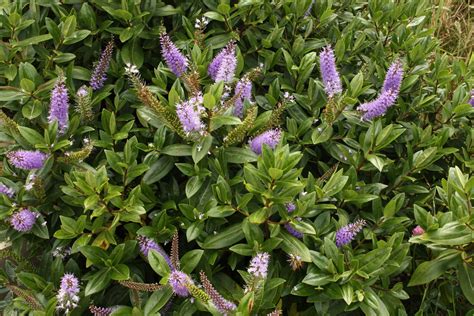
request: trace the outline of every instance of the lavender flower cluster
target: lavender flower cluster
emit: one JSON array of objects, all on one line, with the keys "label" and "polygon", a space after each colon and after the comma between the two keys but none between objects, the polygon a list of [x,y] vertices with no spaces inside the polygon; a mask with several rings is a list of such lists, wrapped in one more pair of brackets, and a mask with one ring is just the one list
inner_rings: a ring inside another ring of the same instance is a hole
[{"label": "lavender flower cluster", "polygon": [[187,134],[194,132],[202,133],[205,129],[206,125],[202,122],[201,117],[205,109],[203,105],[203,99],[202,94],[199,93],[188,100],[180,103],[176,105],[176,112],[179,119],[181,123],[183,129]]},{"label": "lavender flower cluster", "polygon": [[[303,238],[304,234],[293,227],[291,223],[289,222],[288,222],[284,224],[285,229],[290,233],[290,234],[299,239]],[[290,202],[285,205],[285,206],[288,213],[292,213],[296,210],[296,206],[294,202]],[[300,221],[302,220],[301,217],[296,217],[295,219],[296,221]]]},{"label": "lavender flower cluster", "polygon": [[0,184],[0,194],[3,194],[11,198],[14,196],[15,192],[13,189],[1,183]]},{"label": "lavender flower cluster", "polygon": [[[148,256],[149,250],[154,250],[158,252],[164,258],[171,270],[170,277],[169,275],[168,281],[174,292],[177,296],[185,297],[189,296],[188,286],[193,283],[192,279],[185,273],[177,269],[168,255],[155,241],[149,238],[139,235],[137,238],[141,252],[144,256]],[[176,256],[178,256],[177,250],[176,248]]]},{"label": "lavender flower cluster", "polygon": [[271,129],[267,131],[266,131],[259,135],[251,139],[249,142],[250,149],[257,154],[261,155],[263,147],[265,145],[266,145],[272,149],[273,149],[277,146],[280,141],[282,133],[283,132],[279,129]]},{"label": "lavender flower cluster", "polygon": [[327,46],[321,51],[320,56],[320,70],[324,85],[325,91],[329,98],[333,98],[337,94],[342,93],[342,86],[341,82],[336,66],[334,53],[331,47]]},{"label": "lavender flower cluster", "polygon": [[225,299],[214,287],[208,279],[205,273],[202,270],[200,273],[200,277],[205,293],[208,294],[211,300],[214,305],[218,310],[220,312],[224,315],[226,315],[237,308],[235,304]]},{"label": "lavender flower cluster", "polygon": [[16,167],[22,169],[29,170],[38,169],[42,168],[44,163],[48,156],[48,155],[42,152],[38,151],[16,150],[18,151],[8,152],[7,157],[10,163]]},{"label": "lavender flower cluster", "polygon": [[341,247],[347,244],[349,244],[362,229],[366,224],[365,220],[361,219],[353,223],[351,223],[339,229],[336,233],[336,243],[337,247]]},{"label": "lavender flower cluster", "polygon": [[93,315],[94,316],[108,316],[113,313],[116,309],[116,307],[101,307],[93,305],[91,305],[90,307],[89,305],[89,310]]},{"label": "lavender flower cluster", "polygon": [[179,50],[176,46],[171,40],[168,34],[163,33],[160,35],[160,39],[162,50],[162,55],[167,65],[174,74],[179,77],[183,75],[187,70],[189,64],[188,60]]},{"label": "lavender flower cluster", "polygon": [[232,81],[236,69],[237,63],[235,52],[235,43],[232,41],[227,44],[227,46],[222,49],[210,63],[208,69],[208,73],[211,78],[216,82],[223,81],[227,83],[228,82]]},{"label": "lavender flower cluster", "polygon": [[147,257],[150,250],[154,250],[161,254],[170,267],[172,266],[170,258],[162,248],[162,247],[158,245],[155,241],[151,239],[141,235],[138,235],[137,238],[140,250],[142,254],[146,257]]},{"label": "lavender flower cluster", "polygon": [[[293,227],[291,223],[285,223],[284,226],[287,231],[292,235],[297,238],[300,239],[304,237],[304,234],[299,231]],[[296,220],[299,221],[302,219],[298,217],[297,216]]]},{"label": "lavender flower cluster", "polygon": [[92,75],[90,81],[90,85],[93,90],[97,90],[103,87],[105,82],[107,78],[107,73],[111,59],[113,51],[114,46],[114,42],[112,38],[109,42],[104,50],[101,54],[100,58],[93,70]]},{"label": "lavender flower cluster", "polygon": [[245,77],[243,78],[237,82],[235,89],[235,94],[237,98],[234,105],[234,115],[240,117],[238,118],[242,118],[244,113],[244,103],[246,100],[251,101],[252,87],[252,82],[247,78]]},{"label": "lavender flower cluster", "polygon": [[268,268],[270,257],[269,253],[264,252],[263,253],[259,253],[251,259],[249,267],[247,271],[254,277],[256,278],[260,278],[265,279],[267,276],[268,272]]},{"label": "lavender flower cluster", "polygon": [[26,232],[30,231],[33,227],[39,215],[38,213],[30,211],[29,209],[25,208],[21,210],[14,213],[13,214],[10,219],[11,226],[17,231],[20,232]]},{"label": "lavender flower cluster", "polygon": [[387,72],[386,77],[384,81],[382,90],[378,97],[374,100],[370,102],[360,105],[358,108],[359,111],[363,112],[362,119],[365,120],[371,120],[377,117],[384,115],[388,109],[393,105],[398,97],[403,75],[403,66],[400,60],[396,60],[390,67]]},{"label": "lavender flower cluster", "polygon": [[179,296],[184,297],[185,297],[189,296],[188,285],[189,284],[193,284],[193,282],[191,278],[185,273],[181,271],[177,270],[172,270],[172,271],[169,277],[168,281],[172,288],[174,293]]},{"label": "lavender flower cluster", "polygon": [[70,311],[76,307],[80,299],[78,295],[80,291],[79,281],[75,275],[71,273],[67,273],[63,275],[61,281],[60,288],[57,294],[57,301],[58,299],[57,308],[59,310],[64,310],[66,315]]},{"label": "lavender flower cluster", "polygon": [[174,294],[181,297],[187,297],[192,293],[202,298],[207,297],[209,298],[219,311],[225,315],[236,308],[235,304],[227,300],[218,293],[210,282],[205,274],[201,271],[200,276],[204,292],[197,287],[191,277],[184,272],[179,270],[179,264],[178,259],[179,255],[178,236],[176,233],[173,238],[171,253],[174,260],[170,260],[169,257],[158,244],[151,239],[141,236],[137,236],[141,252],[145,255],[151,250],[155,250],[164,257],[171,270],[171,272],[168,277],[168,283],[172,289]]},{"label": "lavender flower cluster", "polygon": [[49,123],[52,123],[57,120],[59,131],[62,135],[66,130],[68,126],[69,118],[68,119],[69,100],[68,91],[66,87],[64,77],[60,76],[57,80],[51,94],[49,115],[48,119]]}]

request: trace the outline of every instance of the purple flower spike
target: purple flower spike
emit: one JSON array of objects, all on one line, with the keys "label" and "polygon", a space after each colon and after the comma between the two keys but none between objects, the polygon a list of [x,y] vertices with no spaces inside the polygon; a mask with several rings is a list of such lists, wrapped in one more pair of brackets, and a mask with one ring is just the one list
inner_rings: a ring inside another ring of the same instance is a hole
[{"label": "purple flower spike", "polygon": [[11,198],[13,197],[15,192],[14,191],[13,189],[5,185],[0,183],[0,194],[3,194]]},{"label": "purple flower spike", "polygon": [[296,206],[294,202],[288,202],[288,204],[287,202],[285,206],[286,208],[288,213],[290,213],[296,210]]},{"label": "purple flower spike", "polygon": [[218,311],[224,315],[236,309],[236,305],[233,303],[227,300],[216,290],[208,279],[206,275],[202,270],[200,273],[200,276],[201,280],[205,293],[208,294],[211,299],[211,300],[214,305],[218,310]]},{"label": "purple flower spike", "polygon": [[264,252],[265,253],[259,253],[251,259],[249,268],[248,269],[248,273],[257,278],[266,278],[267,276],[270,256],[269,254]]},{"label": "purple flower spike", "polygon": [[68,116],[69,102],[68,91],[65,85],[64,79],[61,75],[57,80],[51,94],[50,105],[50,109],[48,118],[48,122],[52,123],[57,120],[60,134],[63,134],[67,128],[68,124]]},{"label": "purple flower spike", "polygon": [[215,82],[222,81],[226,82],[230,82],[233,78],[237,64],[237,61],[235,53],[235,43],[231,41],[227,45],[227,46],[220,51],[212,61],[209,65],[208,69],[208,73]]},{"label": "purple flower spike", "polygon": [[281,130],[279,129],[271,129],[267,131],[266,131],[250,140],[249,143],[251,150],[257,154],[261,154],[262,153],[262,149],[264,144],[269,146],[269,147],[273,149],[276,147],[280,140],[281,136]]},{"label": "purple flower spike", "polygon": [[[304,234],[294,228],[290,223],[286,223],[284,226],[285,228],[290,234],[299,239],[303,238]],[[301,220],[300,218],[298,219],[297,217],[297,220]]]},{"label": "purple flower spike", "polygon": [[379,95],[376,99],[370,102],[360,105],[357,109],[363,113],[362,118],[364,120],[371,120],[377,117],[384,115],[389,108],[394,105],[399,93],[403,75],[403,65],[400,60],[396,60],[389,68],[386,75],[381,93]]},{"label": "purple flower spike", "polygon": [[236,84],[235,91],[235,95],[239,95],[234,105],[234,115],[240,117],[238,118],[243,118],[244,109],[243,107],[245,100],[251,100],[252,85],[251,81],[247,78],[243,78]]},{"label": "purple flower spike", "polygon": [[102,88],[107,78],[107,73],[112,55],[114,46],[114,42],[112,38],[109,42],[104,50],[101,55],[99,60],[95,66],[90,80],[90,85],[94,91]]},{"label": "purple flower spike", "polygon": [[392,90],[388,90],[379,95],[378,98],[370,102],[363,104],[358,107],[358,110],[364,112],[362,116],[362,120],[371,120],[377,117],[384,115],[389,108],[394,104],[398,95],[398,92]]},{"label": "purple flower spike", "polygon": [[170,258],[169,257],[163,249],[153,240],[144,236],[138,234],[137,238],[140,250],[142,254],[146,257],[147,257],[150,250],[154,250],[156,251],[163,256],[165,260],[172,270],[173,268]]},{"label": "purple flower spike", "polygon": [[472,90],[471,91],[471,97],[469,101],[469,103],[473,108],[474,106],[474,89]]},{"label": "purple flower spike", "polygon": [[187,288],[187,284],[193,284],[193,282],[189,276],[183,272],[177,270],[173,270],[170,275],[168,281],[173,290],[173,292],[177,295],[182,297],[186,297],[189,296],[189,292]]},{"label": "purple flower spike", "polygon": [[22,169],[29,170],[42,168],[44,163],[48,156],[48,155],[42,152],[38,151],[33,151],[20,150],[16,151],[10,152],[7,155],[10,163],[16,167]]},{"label": "purple flower spike", "polygon": [[184,74],[187,70],[188,64],[188,60],[179,50],[166,33],[162,33],[160,36],[160,40],[162,48],[162,55],[167,65],[175,75],[179,77]]},{"label": "purple flower spike", "polygon": [[336,94],[342,93],[342,86],[340,78],[336,68],[334,53],[331,47],[327,46],[321,51],[320,56],[320,70],[324,85],[326,93],[330,99]]},{"label": "purple flower spike", "polygon": [[10,219],[11,226],[17,231],[21,232],[25,232],[30,231],[35,223],[38,216],[38,214],[29,210],[25,208],[13,214]]},{"label": "purple flower spike", "polygon": [[403,65],[400,60],[396,60],[389,68],[386,75],[383,86],[382,90],[382,94],[383,93],[387,91],[391,91],[397,94],[399,94],[398,93],[400,89],[403,76]]},{"label": "purple flower spike", "polygon": [[108,316],[117,308],[115,307],[101,307],[93,305],[90,305],[89,308],[90,312],[95,316]]},{"label": "purple flower spike", "polygon": [[203,102],[203,98],[201,94],[198,95],[176,105],[176,112],[184,131],[187,133],[196,132],[202,132],[205,127],[201,120],[201,115],[204,111]]},{"label": "purple flower spike", "polygon": [[357,221],[349,224],[339,229],[336,233],[336,243],[337,247],[341,247],[347,244],[349,244],[362,229],[366,224],[365,220],[359,220]]},{"label": "purple flower spike", "polygon": [[67,314],[76,307],[80,299],[78,295],[80,291],[79,284],[79,280],[71,273],[67,273],[63,275],[61,281],[60,288],[57,294],[57,298],[58,302],[57,305],[57,309],[61,310],[65,310],[65,314]]}]

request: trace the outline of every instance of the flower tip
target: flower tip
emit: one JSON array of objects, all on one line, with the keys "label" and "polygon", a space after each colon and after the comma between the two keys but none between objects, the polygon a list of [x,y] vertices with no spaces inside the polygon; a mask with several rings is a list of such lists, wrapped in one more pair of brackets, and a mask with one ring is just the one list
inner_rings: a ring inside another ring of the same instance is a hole
[{"label": "flower tip", "polygon": [[418,236],[424,234],[425,232],[423,228],[421,226],[417,225],[412,231],[412,236]]}]

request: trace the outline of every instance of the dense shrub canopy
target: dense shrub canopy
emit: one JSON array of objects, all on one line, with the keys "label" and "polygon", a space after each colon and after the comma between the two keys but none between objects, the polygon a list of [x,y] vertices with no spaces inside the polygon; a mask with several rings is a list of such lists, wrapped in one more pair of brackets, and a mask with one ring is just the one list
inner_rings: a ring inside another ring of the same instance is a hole
[{"label": "dense shrub canopy", "polygon": [[378,315],[467,314],[474,303],[473,230],[474,170],[474,94],[474,57],[446,53],[433,23],[439,8],[430,1],[288,0],[123,1],[37,0],[0,4],[0,133],[2,164],[0,179],[1,308],[5,315],[29,314],[34,315],[165,315]]}]

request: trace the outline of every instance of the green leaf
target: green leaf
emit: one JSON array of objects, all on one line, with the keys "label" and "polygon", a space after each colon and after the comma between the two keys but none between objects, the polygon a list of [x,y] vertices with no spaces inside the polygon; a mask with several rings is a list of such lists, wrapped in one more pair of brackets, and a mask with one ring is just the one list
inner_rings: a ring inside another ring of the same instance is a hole
[{"label": "green leaf", "polygon": [[77,24],[76,17],[75,15],[69,15],[62,23],[61,32],[64,37],[70,36],[76,29]]},{"label": "green leaf", "polygon": [[130,271],[127,265],[123,264],[119,264],[115,266],[113,266],[111,267],[110,272],[111,272],[110,277],[112,280],[128,280],[130,277]]},{"label": "green leaf", "polygon": [[167,16],[174,15],[182,13],[180,8],[174,8],[174,7],[170,5],[166,5],[155,9],[153,13],[154,15],[159,16]]},{"label": "green leaf", "polygon": [[49,233],[48,228],[46,225],[42,225],[38,220],[33,227],[31,231],[32,233],[40,238],[45,239],[49,239]]},{"label": "green leaf", "polygon": [[249,149],[245,148],[233,147],[228,147],[230,148],[226,148],[225,152],[224,152],[226,159],[229,163],[234,163],[239,164],[258,161],[257,160],[258,156],[255,153]]},{"label": "green leaf", "polygon": [[91,279],[90,278],[88,282],[85,289],[85,296],[88,296],[98,292],[105,288],[106,288],[110,281],[110,268],[104,268],[94,273],[94,274]]},{"label": "green leaf", "polygon": [[210,93],[205,93],[203,97],[203,103],[205,107],[209,109],[213,109],[216,103],[215,97]]},{"label": "green leaf", "polygon": [[88,245],[81,247],[79,250],[83,255],[95,265],[102,266],[104,266],[104,262],[107,260],[108,256],[106,252],[102,249],[96,246],[93,246]]},{"label": "green leaf", "polygon": [[224,17],[219,13],[218,12],[210,11],[205,13],[204,12],[204,16],[209,18],[209,19],[218,21],[223,22],[225,21]]},{"label": "green leaf", "polygon": [[388,218],[394,216],[402,207],[404,203],[405,199],[405,195],[404,193],[400,193],[391,199],[389,203],[385,206],[383,211],[384,217]]},{"label": "green leaf", "polygon": [[304,283],[313,286],[323,286],[332,282],[333,280],[333,276],[322,273],[316,272],[318,273],[310,273],[306,274],[306,275],[302,281],[302,283]]},{"label": "green leaf", "polygon": [[345,284],[341,286],[341,288],[342,296],[347,305],[349,305],[351,304],[353,300],[354,292],[353,288],[349,284]]},{"label": "green leaf", "polygon": [[459,262],[460,258],[460,253],[456,250],[445,250],[441,255],[434,259],[430,261],[426,261],[418,265],[409,282],[408,286],[414,286],[418,285],[425,284],[434,280],[442,275],[448,269],[454,266]]},{"label": "green leaf", "polygon": [[187,228],[186,233],[187,240],[188,242],[194,240],[199,237],[199,236],[203,230],[203,223],[199,222],[194,222]]},{"label": "green leaf", "polygon": [[31,80],[26,78],[22,78],[20,82],[20,87],[24,90],[31,93],[32,92],[35,90],[35,83]]},{"label": "green leaf", "polygon": [[30,128],[22,126],[18,126],[19,131],[22,136],[32,145],[34,146],[36,145],[40,145],[45,143],[44,138],[36,131]]},{"label": "green leaf", "polygon": [[444,245],[448,245],[452,246],[457,245],[467,244],[472,242],[472,230],[468,228],[465,224],[456,221],[454,222],[450,222],[438,229],[434,231],[429,231],[424,234],[420,238],[423,240],[427,240],[437,244]]},{"label": "green leaf", "polygon": [[324,191],[325,195],[329,197],[334,195],[343,189],[349,178],[348,176],[343,176],[343,169],[342,169],[337,172],[333,174],[322,189]]},{"label": "green leaf", "polygon": [[204,179],[200,177],[196,176],[189,178],[188,182],[187,180],[185,191],[186,195],[187,198],[191,198],[193,196],[197,193],[204,183]]},{"label": "green leaf", "polygon": [[414,18],[411,22],[406,25],[406,27],[412,27],[416,26],[420,24],[425,20],[426,16],[424,15],[422,16],[421,16]]},{"label": "green leaf", "polygon": [[322,123],[321,125],[314,129],[311,138],[313,144],[317,144],[322,143],[328,141],[331,137],[333,133],[333,129],[332,126],[331,126],[326,123]]},{"label": "green leaf", "polygon": [[382,158],[377,156],[378,155],[371,154],[367,154],[366,157],[371,163],[371,164],[379,170],[379,172],[382,172],[385,164],[385,162]]},{"label": "green leaf", "polygon": [[131,20],[133,16],[132,13],[128,12],[127,10],[121,9],[115,9],[117,10],[113,10],[111,13],[113,16],[124,20],[127,21]]},{"label": "green leaf", "polygon": [[149,185],[157,182],[167,175],[174,167],[174,158],[167,156],[163,156],[153,163],[148,170],[144,175],[142,179],[144,183]]},{"label": "green leaf", "polygon": [[10,63],[4,72],[5,77],[10,81],[13,81],[15,78],[17,74],[18,70],[17,71],[17,66],[13,64],[11,64]]},{"label": "green leaf", "polygon": [[126,44],[125,45],[121,50],[121,56],[124,63],[129,63],[136,66],[138,68],[139,68],[143,65],[144,59],[144,55],[142,46],[140,40],[136,37],[131,41]]},{"label": "green leaf", "polygon": [[153,250],[153,249],[149,251],[148,256],[148,260],[153,270],[158,274],[163,277],[167,277],[170,273],[171,271],[169,266],[167,262],[163,256],[155,250]]},{"label": "green leaf", "polygon": [[359,261],[360,270],[370,275],[371,274],[381,267],[383,267],[383,264],[389,259],[391,254],[392,248],[387,247],[385,248],[381,248],[375,249],[363,255],[356,257]]},{"label": "green leaf", "polygon": [[363,74],[364,73],[360,72],[351,80],[350,86],[351,94],[352,97],[356,97],[360,95],[363,84],[364,79]]},{"label": "green leaf", "polygon": [[242,124],[242,122],[238,117],[232,116],[220,115],[222,116],[212,116],[210,125],[211,131],[213,131],[219,128],[224,125],[238,125]]},{"label": "green leaf", "polygon": [[212,136],[208,135],[197,142],[193,145],[192,152],[192,157],[195,163],[196,164],[204,158],[208,153],[212,145],[213,140]]},{"label": "green leaf", "polygon": [[250,246],[247,244],[237,244],[229,248],[229,250],[243,256],[252,256],[254,252],[254,249]]},{"label": "green leaf", "polygon": [[71,35],[65,38],[64,43],[66,45],[70,45],[79,42],[83,40],[91,34],[91,31],[89,30],[80,30],[76,31]]},{"label": "green leaf", "polygon": [[25,97],[25,94],[19,89],[14,87],[2,86],[4,87],[0,87],[0,101],[7,102],[12,101],[19,100]]},{"label": "green leaf", "polygon": [[302,261],[307,262],[311,262],[311,256],[308,247],[302,242],[296,238],[289,234],[283,231],[281,231],[279,235],[283,240],[281,246],[281,247],[287,254],[291,254],[300,256]]},{"label": "green leaf", "polygon": [[60,53],[59,55],[53,58],[53,60],[57,63],[63,63],[68,62],[76,58],[76,55],[71,53]]},{"label": "green leaf", "polygon": [[361,308],[364,313],[369,316],[375,315],[380,316],[390,316],[390,314],[384,302],[380,298],[372,289],[373,288],[367,287],[369,288],[365,289],[364,295],[364,299],[361,305]]},{"label": "green leaf", "polygon": [[210,210],[206,212],[207,217],[222,218],[232,215],[236,210],[230,206],[226,205],[220,205],[210,209]]},{"label": "green leaf", "polygon": [[241,224],[236,224],[229,227],[214,235],[210,235],[205,239],[203,243],[200,243],[201,248],[206,249],[220,249],[225,248],[236,243],[242,239],[244,235]]},{"label": "green leaf", "polygon": [[182,144],[172,144],[162,149],[160,153],[171,156],[192,156],[192,148],[190,145]]},{"label": "green leaf", "polygon": [[159,315],[160,310],[162,309],[174,294],[170,286],[165,286],[153,292],[147,300],[143,310],[144,315]]},{"label": "green leaf", "polygon": [[204,250],[199,249],[195,249],[193,250],[187,251],[182,257],[180,261],[181,263],[181,271],[182,271],[189,274],[193,272],[193,271],[196,267],[201,259],[204,253]]},{"label": "green leaf", "polygon": [[12,47],[23,47],[33,45],[49,40],[53,38],[51,34],[45,34],[36,36],[14,43],[13,43]]},{"label": "green leaf", "polygon": [[466,263],[467,262],[463,262],[458,265],[457,271],[458,269],[458,278],[462,291],[464,295],[471,304],[474,305],[474,268]]}]

